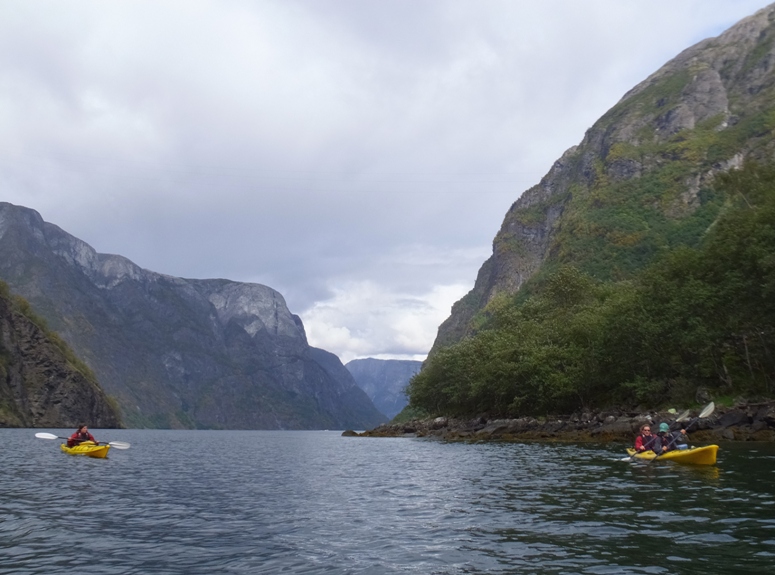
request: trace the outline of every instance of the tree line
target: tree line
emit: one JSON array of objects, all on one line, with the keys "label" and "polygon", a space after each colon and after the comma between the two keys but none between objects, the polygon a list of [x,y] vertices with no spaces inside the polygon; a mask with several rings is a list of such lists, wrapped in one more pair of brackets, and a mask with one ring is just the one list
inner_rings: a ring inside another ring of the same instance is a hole
[{"label": "tree line", "polygon": [[601,281],[571,265],[546,266],[553,271],[538,276],[517,295],[495,297],[488,305],[476,324],[481,326],[474,335],[433,354],[407,388],[411,408],[431,414],[513,416],[570,413],[584,408],[625,407],[655,407],[672,402],[692,403],[698,387],[707,387],[718,396],[772,396],[775,392],[775,166],[749,165],[716,178],[714,187],[724,200],[718,215],[694,247],[684,246],[663,249],[643,270],[625,281]]}]

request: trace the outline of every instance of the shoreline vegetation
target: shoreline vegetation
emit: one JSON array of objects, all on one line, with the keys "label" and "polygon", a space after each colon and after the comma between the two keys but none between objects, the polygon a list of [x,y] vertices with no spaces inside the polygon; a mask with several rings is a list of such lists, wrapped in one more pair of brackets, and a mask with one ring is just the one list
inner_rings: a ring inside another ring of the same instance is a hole
[{"label": "shoreline vegetation", "polygon": [[[504,441],[545,440],[575,442],[603,442],[614,441],[631,442],[637,434],[640,426],[645,423],[655,425],[665,421],[672,425],[677,415],[668,411],[638,412],[619,410],[581,412],[568,416],[527,417],[508,419],[479,417],[470,419],[443,417],[410,420],[398,423],[391,422],[360,433],[350,430],[344,431],[342,436],[363,437],[429,437],[447,441]],[[696,421],[689,433],[692,443],[706,443],[718,441],[775,441],[775,401],[767,401],[738,403],[731,407],[717,406],[712,416]],[[691,417],[696,418],[702,407],[692,410]]]},{"label": "shoreline vegetation", "polygon": [[[488,414],[484,422],[441,420],[412,422],[420,433],[456,437],[556,437],[612,439],[631,436],[651,408],[698,404],[698,396],[772,400],[775,390],[775,165],[747,162],[740,168],[716,176],[707,196],[713,212],[692,221],[692,228],[674,237],[662,215],[632,220],[643,229],[662,229],[666,234],[648,241],[632,237],[631,248],[645,250],[642,259],[629,259],[631,251],[614,251],[598,260],[621,221],[615,218],[598,221],[609,210],[587,206],[574,212],[571,204],[562,217],[597,223],[600,246],[564,252],[573,238],[559,237],[540,269],[512,294],[504,287],[473,315],[460,339],[430,351],[421,371],[411,379],[406,391],[412,413],[468,417]],[[718,434],[772,438],[772,425],[755,414],[746,414],[737,425],[725,424]],[[651,205],[648,195],[638,187],[611,196]],[[628,204],[615,213],[626,219],[635,210]],[[717,437],[701,422],[700,434]],[[528,418],[549,414],[564,414],[558,417]],[[605,406],[618,406],[622,411],[606,410]]]}]

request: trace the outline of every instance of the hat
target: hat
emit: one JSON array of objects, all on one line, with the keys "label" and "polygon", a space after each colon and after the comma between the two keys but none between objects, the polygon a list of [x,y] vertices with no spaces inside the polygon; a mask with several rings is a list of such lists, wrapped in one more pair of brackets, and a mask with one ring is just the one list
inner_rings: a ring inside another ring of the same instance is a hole
[{"label": "hat", "polygon": [[667,432],[669,431],[669,427],[667,423],[661,423],[659,426],[659,432]]}]

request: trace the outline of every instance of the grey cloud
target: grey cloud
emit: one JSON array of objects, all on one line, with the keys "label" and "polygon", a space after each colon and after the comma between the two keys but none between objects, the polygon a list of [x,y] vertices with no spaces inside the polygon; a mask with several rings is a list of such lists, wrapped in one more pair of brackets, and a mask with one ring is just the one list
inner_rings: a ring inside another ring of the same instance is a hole
[{"label": "grey cloud", "polygon": [[[509,205],[548,170],[554,160],[631,87],[693,41],[720,31],[767,2],[707,0],[641,2],[556,0],[530,3],[501,0],[312,0],[192,2],[70,3],[19,0],[0,3],[0,182],[5,200],[31,207],[102,252],[119,253],[154,271],[188,277],[219,277],[267,283],[285,294],[294,312],[303,313],[322,301],[362,307],[363,316],[341,314],[353,333],[379,333],[370,349],[416,349],[416,344],[396,343],[396,330],[375,328],[369,281],[385,290],[379,297],[391,299],[390,318],[400,324],[400,301],[409,296],[428,307],[438,286],[470,286]],[[337,290],[346,285],[362,286],[359,304],[349,301]]]}]

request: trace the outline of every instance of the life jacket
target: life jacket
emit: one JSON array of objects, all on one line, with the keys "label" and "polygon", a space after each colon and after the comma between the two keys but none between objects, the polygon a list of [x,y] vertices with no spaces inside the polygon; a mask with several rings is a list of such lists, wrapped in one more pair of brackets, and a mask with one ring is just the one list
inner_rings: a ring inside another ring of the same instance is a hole
[{"label": "life jacket", "polygon": [[641,434],[636,437],[635,448],[637,451],[641,446],[643,449],[643,451],[653,450],[654,447],[658,438],[654,433],[649,436],[645,436],[644,434]]},{"label": "life jacket", "polygon": [[83,433],[75,432],[68,438],[67,445],[69,447],[73,447],[85,441],[94,441],[93,436],[87,432]]},{"label": "life jacket", "polygon": [[686,449],[687,447],[684,443],[688,441],[688,437],[678,431],[667,433],[664,434],[664,438],[662,439],[663,445],[666,445],[668,451],[676,449]]}]

